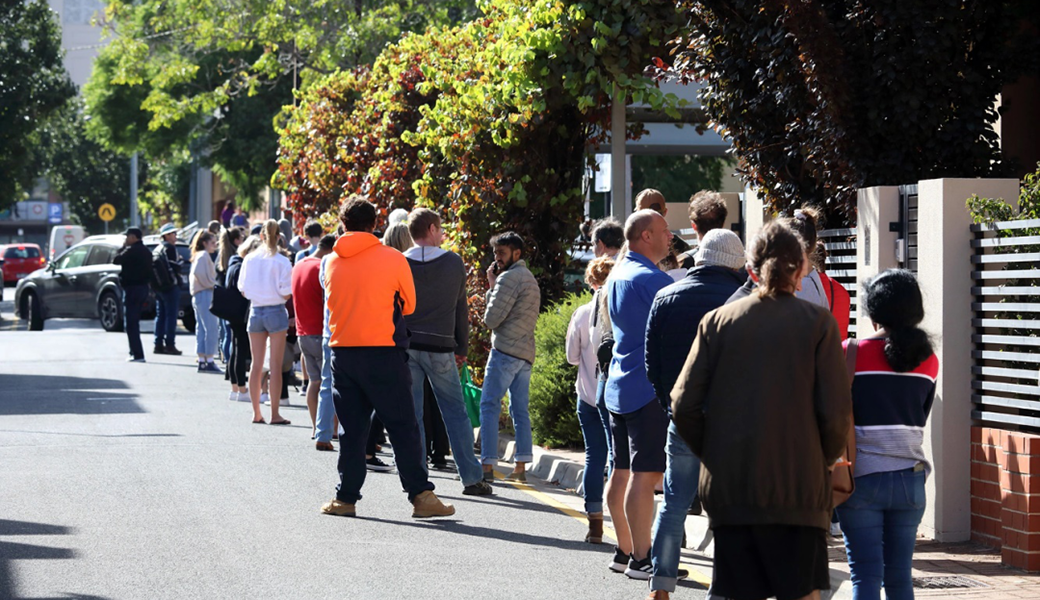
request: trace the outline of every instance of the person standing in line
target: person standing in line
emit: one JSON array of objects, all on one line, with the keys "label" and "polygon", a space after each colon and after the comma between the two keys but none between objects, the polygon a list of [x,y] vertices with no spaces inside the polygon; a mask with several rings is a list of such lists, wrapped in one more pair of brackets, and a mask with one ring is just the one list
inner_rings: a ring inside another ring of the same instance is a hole
[{"label": "person standing in line", "polygon": [[304,235],[307,241],[307,245],[300,250],[295,257],[295,263],[298,263],[304,259],[312,255],[318,251],[318,245],[323,235],[323,229],[320,223],[313,219],[311,219],[306,222],[304,229]]},{"label": "person standing in line", "polygon": [[811,261],[821,281],[828,304],[829,309],[836,318],[843,341],[848,338],[851,315],[851,296],[842,284],[826,274],[826,262],[828,255],[825,244],[822,240],[817,240],[815,250],[811,255]]},{"label": "person standing in line", "polygon": [[836,321],[825,308],[795,298],[807,260],[804,242],[787,221],[772,221],[757,234],[746,253],[751,276],[760,284],[754,295],[712,311],[700,321],[695,341],[671,394],[675,428],[702,463],[700,487],[715,543],[713,580],[708,598],[765,598],[817,600],[830,585],[826,539],[832,509],[831,468],[844,452],[852,411],[849,381]]},{"label": "person standing in line", "polygon": [[[440,215],[426,208],[416,208],[412,212],[406,225],[411,239],[416,245],[405,251],[416,290],[416,309],[404,319],[411,336],[408,354],[412,383],[411,393],[418,421],[424,421],[424,381],[428,378],[446,430],[450,446],[463,487],[463,495],[484,496],[493,494],[491,486],[482,479],[481,463],[475,457],[473,431],[466,409],[457,364],[465,362],[468,348],[469,320],[465,266],[459,255],[441,248],[444,236]],[[426,448],[425,431],[420,427],[421,444]]]},{"label": "person standing in line", "polygon": [[[739,237],[730,230],[714,229],[701,237],[695,265],[683,280],[663,289],[656,295],[647,324],[645,361],[648,378],[667,412],[671,416],[670,395],[691,348],[697,331],[696,327],[705,314],[721,306],[742,284],[745,262],[745,252]],[[692,505],[700,506],[697,497],[700,462],[679,436],[672,422],[668,429],[666,446],[667,464],[664,479],[664,500],[655,520],[651,549],[652,569],[649,600],[667,600],[675,590],[677,581],[689,575],[678,567],[686,517]]]},{"label": "person standing in line", "polygon": [[272,219],[263,224],[261,238],[262,244],[254,251],[245,257],[240,271],[238,285],[240,291],[251,303],[247,329],[250,341],[250,351],[252,359],[249,380],[249,392],[254,414],[252,423],[259,424],[265,423],[260,410],[260,396],[264,361],[270,337],[269,386],[272,425],[290,425],[290,421],[281,417],[279,413],[279,398],[282,387],[282,366],[289,323],[285,304],[291,294],[291,275],[292,267],[287,257],[281,253],[278,245],[280,234],[278,223]]},{"label": "person standing in line", "polygon": [[127,362],[145,362],[144,351],[140,335],[140,317],[143,305],[147,300],[149,283],[151,279],[152,265],[151,254],[142,242],[143,234],[139,228],[132,227],[126,230],[124,245],[116,254],[113,263],[121,266],[119,281],[123,292],[124,314],[124,329],[128,338],[130,356]]},{"label": "person standing in line", "polygon": [[[318,251],[302,259],[294,267],[292,273],[292,298],[296,319],[296,329],[302,355],[302,361],[310,380],[320,383],[322,363],[322,340],[324,295],[319,280],[321,260],[332,252],[336,237],[327,234],[313,245]],[[312,423],[312,428],[316,428],[317,406],[320,384],[308,387],[306,400]]]},{"label": "person standing in line", "polygon": [[[802,238],[806,245],[806,253],[811,255],[815,249],[817,241],[818,211],[809,207],[805,207],[794,211],[794,216],[790,221],[790,225]],[[829,305],[822,281],[811,260],[808,264],[808,271],[803,277],[800,290],[795,295],[799,298],[828,309]]]},{"label": "person standing in line", "polygon": [[234,215],[231,220],[231,225],[238,227],[244,227],[244,228],[249,226],[248,219],[243,212],[241,207],[235,207],[234,211]]},{"label": "person standing in line", "polygon": [[[866,312],[876,329],[876,333],[858,341],[852,390],[857,456],[855,464],[855,491],[837,510],[844,536],[855,600],[880,600],[882,586],[886,597],[892,600],[911,600],[914,596],[911,568],[917,531],[926,506],[925,483],[931,469],[923,449],[924,430],[935,396],[939,364],[928,335],[919,326],[924,317],[923,298],[916,279],[910,271],[890,269],[865,282],[863,299]],[[850,339],[847,349],[857,342]]]},{"label": "person standing in line", "polygon": [[181,355],[182,351],[176,347],[175,340],[179,307],[179,300],[181,292],[182,274],[184,262],[177,250],[177,228],[171,223],[166,223],[159,229],[160,243],[153,252],[153,256],[164,253],[173,284],[170,289],[165,291],[157,290],[155,295],[157,304],[154,331],[154,354]]},{"label": "person standing in line", "polygon": [[[609,419],[609,413],[606,407],[604,397],[610,358],[612,354],[613,344],[613,333],[606,314],[606,290],[602,287],[593,293],[593,303],[595,308],[590,315],[590,343],[597,352],[597,374],[596,405],[601,419],[607,446],[608,470],[612,470],[612,438]],[[612,217],[599,220],[592,231],[591,237],[595,258],[607,257],[615,260],[625,242],[623,226]]]},{"label": "person standing in line", "polygon": [[[334,451],[332,441],[338,438],[339,425],[332,396],[332,382],[331,349],[329,345],[331,334],[329,327],[329,311],[327,301],[328,295],[325,283],[325,273],[328,262],[335,254],[331,253],[321,259],[319,270],[319,283],[322,287],[323,301],[323,323],[321,377],[318,396],[315,426],[315,446],[317,451]],[[343,233],[341,224],[337,232],[337,237]]]},{"label": "person standing in line", "polygon": [[[568,363],[579,367],[576,384],[577,400],[576,410],[583,437],[585,449],[585,458],[582,482],[584,503],[589,526],[585,541],[591,543],[602,543],[603,531],[603,504],[604,472],[607,463],[608,449],[607,436],[597,404],[597,349],[592,340],[601,338],[603,334],[590,324],[597,305],[594,299],[575,310],[568,326],[565,347]],[[606,282],[614,263],[612,258],[605,256],[591,260],[586,270],[585,281],[594,291],[598,291]]]},{"label": "person standing in line", "polygon": [[382,244],[372,233],[376,220],[376,207],[363,197],[354,196],[342,205],[339,215],[346,233],[337,240],[324,272],[332,354],[333,399],[344,429],[340,442],[339,471],[340,479],[335,498],[321,507],[324,514],[354,517],[367,471],[365,451],[373,410],[383,423],[393,446],[400,480],[413,506],[413,518],[454,515],[456,509],[437,498],[425,467],[425,458],[411,393],[412,382],[406,353],[408,333],[403,319],[415,309],[415,289],[407,259],[399,252]]},{"label": "person standing in line", "polygon": [[[711,231],[724,227],[728,216],[728,209],[725,201],[719,193],[703,189],[692,196],[689,203],[689,217],[692,227],[700,240]],[[681,253],[677,256],[680,266],[687,269],[695,266],[695,258],[696,250]]]},{"label": "person standing in line", "polygon": [[216,249],[216,238],[208,231],[201,231],[193,242],[191,259],[192,263],[189,278],[189,287],[192,298],[192,304],[196,318],[196,350],[198,358],[198,373],[223,373],[213,360],[217,350],[218,336],[217,319],[210,311],[216,279],[215,266],[210,256]]},{"label": "person standing in line", "polygon": [[[248,319],[248,306],[240,321],[229,322],[230,335],[232,342],[229,354],[230,358],[227,370],[232,387],[232,391],[229,397],[231,401],[250,402],[248,373],[250,368],[251,354],[249,335],[247,327]],[[225,285],[230,293],[242,296],[238,285],[242,266],[244,258],[259,248],[262,243],[258,236],[249,236],[238,247],[236,251],[230,258],[225,278]]]},{"label": "person standing in line", "polygon": [[224,228],[227,229],[231,227],[231,221],[234,215],[234,203],[229,200],[225,200],[224,206],[221,212],[221,222]]},{"label": "person standing in line", "polygon": [[[237,253],[237,249],[244,240],[244,232],[241,228],[225,228],[219,238],[217,257],[215,264],[217,282],[226,282],[228,266],[233,256]],[[218,319],[221,334],[220,339],[220,351],[225,363],[230,363],[233,339],[229,322],[223,319]],[[229,367],[225,372],[225,379],[231,381],[231,371]],[[233,385],[232,392],[236,394],[237,390]]]},{"label": "person standing in line", "polygon": [[389,225],[383,235],[382,239],[382,243],[403,253],[414,246],[414,242],[410,234],[408,222],[400,222]]},{"label": "person standing in line", "polygon": [[536,353],[534,334],[540,306],[540,287],[522,257],[525,246],[523,239],[513,231],[496,235],[491,241],[494,253],[494,261],[487,270],[489,289],[484,317],[485,324],[492,332],[491,350],[485,371],[481,402],[481,458],[486,482],[495,480],[493,470],[498,461],[498,436],[501,401],[508,390],[510,395],[509,410],[514,426],[517,450],[514,470],[505,478],[510,481],[526,482],[526,463],[533,459],[533,446],[528,403],[531,369]]},{"label": "person standing in line", "polygon": [[280,247],[286,251],[291,264],[293,265],[297,254],[302,248],[296,236],[293,236],[292,225],[288,219],[282,218],[277,221],[280,233]]},{"label": "person standing in line", "polygon": [[647,580],[651,573],[651,532],[654,516],[654,491],[666,468],[665,441],[667,436],[668,418],[647,376],[645,364],[646,327],[651,306],[658,291],[674,282],[655,264],[669,254],[672,236],[664,218],[655,210],[645,209],[632,213],[624,228],[629,250],[613,269],[607,284],[607,304],[615,342],[605,394],[612,429],[614,466],[607,490],[607,501],[619,543],[609,566],[613,571],[622,571],[631,578]]}]

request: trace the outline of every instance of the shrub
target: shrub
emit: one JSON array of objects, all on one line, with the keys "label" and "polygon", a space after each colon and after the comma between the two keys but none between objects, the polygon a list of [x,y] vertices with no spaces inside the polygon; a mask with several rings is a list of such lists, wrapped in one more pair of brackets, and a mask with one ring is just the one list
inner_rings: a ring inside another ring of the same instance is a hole
[{"label": "shrub", "polygon": [[548,307],[539,317],[535,332],[537,355],[533,366],[530,390],[530,413],[534,443],[549,447],[583,445],[583,440],[576,412],[576,396],[575,387],[577,368],[567,364],[565,345],[567,329],[572,316],[577,308],[591,300],[591,294],[572,294],[566,296],[559,302]]}]

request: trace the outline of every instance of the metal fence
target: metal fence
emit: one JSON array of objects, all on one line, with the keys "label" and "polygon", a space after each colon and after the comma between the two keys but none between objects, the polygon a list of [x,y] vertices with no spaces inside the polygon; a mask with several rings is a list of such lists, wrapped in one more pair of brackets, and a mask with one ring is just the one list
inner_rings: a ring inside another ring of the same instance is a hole
[{"label": "metal fence", "polygon": [[907,269],[916,274],[918,270],[918,185],[901,185],[899,189],[900,222],[889,226],[897,226],[899,234],[897,241],[897,260],[901,268]]},{"label": "metal fence", "polygon": [[851,228],[821,230],[818,234],[819,239],[823,241],[828,253],[826,264],[826,274],[841,285],[849,292],[851,301],[850,308],[850,325],[849,329],[850,337],[855,337],[855,331],[857,314],[857,275],[856,228]]},{"label": "metal fence", "polygon": [[972,226],[973,304],[972,398],[974,405],[972,416],[977,422],[997,424],[1005,428],[1040,433],[1040,292],[1040,219],[1002,222]]}]

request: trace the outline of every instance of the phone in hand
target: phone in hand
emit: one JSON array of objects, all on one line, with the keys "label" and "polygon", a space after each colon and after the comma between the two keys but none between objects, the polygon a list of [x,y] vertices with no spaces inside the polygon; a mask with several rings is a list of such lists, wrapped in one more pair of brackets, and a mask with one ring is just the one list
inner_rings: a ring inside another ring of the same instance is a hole
[{"label": "phone in hand", "polygon": [[492,273],[497,276],[500,272],[501,268],[500,269],[500,265],[496,260],[492,265]]}]

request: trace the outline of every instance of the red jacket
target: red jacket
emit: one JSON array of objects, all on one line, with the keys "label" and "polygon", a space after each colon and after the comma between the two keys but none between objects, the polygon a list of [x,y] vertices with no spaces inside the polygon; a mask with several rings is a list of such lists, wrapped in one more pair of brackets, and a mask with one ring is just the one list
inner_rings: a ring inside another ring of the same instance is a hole
[{"label": "red jacket", "polygon": [[849,334],[851,302],[850,296],[848,292],[841,283],[835,281],[822,272],[818,272],[828,301],[829,307],[831,312],[837,320],[842,341],[846,340]]}]

